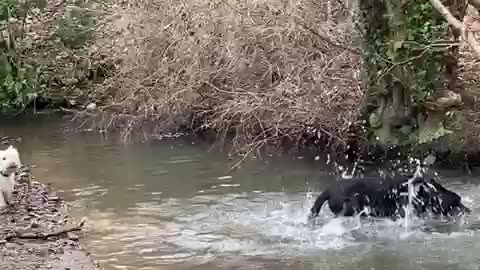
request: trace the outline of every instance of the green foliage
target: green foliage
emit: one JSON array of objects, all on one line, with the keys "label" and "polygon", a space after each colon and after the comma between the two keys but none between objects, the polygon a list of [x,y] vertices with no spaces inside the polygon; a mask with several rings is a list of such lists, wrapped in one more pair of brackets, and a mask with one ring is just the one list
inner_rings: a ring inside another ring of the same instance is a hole
[{"label": "green foliage", "polygon": [[35,79],[34,75],[35,71],[32,66],[25,65],[18,67],[13,64],[8,62],[6,56],[0,63],[0,111],[7,111],[11,109],[17,109],[23,107],[26,101],[31,100],[34,94]]},{"label": "green foliage", "polygon": [[448,24],[433,8],[427,0],[419,1],[411,1],[404,6],[397,6],[394,0],[383,0],[384,8],[370,6],[370,9],[377,9],[377,12],[369,16],[375,16],[366,20],[376,20],[367,30],[367,48],[365,58],[370,66],[376,66],[376,73],[370,78],[369,83],[373,85],[386,85],[394,78],[402,82],[410,91],[414,104],[421,104],[435,89],[435,82],[439,80],[439,76],[445,69],[445,55],[448,46],[443,46],[442,41],[447,36]]},{"label": "green foliage", "polygon": [[407,42],[396,52],[400,61],[407,61],[408,59],[417,60],[411,62],[412,64],[407,67],[409,73],[414,75],[413,79],[415,85],[409,87],[412,91],[411,102],[415,105],[421,105],[425,100],[429,96],[435,91],[435,82],[442,83],[438,80],[444,77],[438,74],[444,74],[446,66],[446,62],[447,46],[442,46],[441,41],[447,38],[448,24],[442,16],[436,12],[428,1],[424,3],[418,4],[410,4],[406,10],[407,40],[415,42]]},{"label": "green foliage", "polygon": [[[46,0],[0,0],[0,110],[1,112],[21,109],[36,96],[40,89],[38,86],[42,76],[38,71],[40,67],[34,67],[30,65],[22,55],[22,46],[18,46],[23,42],[23,36],[19,35],[25,31],[17,29],[24,26],[27,16],[31,15],[38,10],[41,11],[46,7]],[[78,48],[93,37],[95,21],[93,16],[85,12],[87,5],[78,1],[75,5],[72,12],[68,12],[68,15],[61,19],[56,33],[67,47],[72,48]]]},{"label": "green foliage", "polygon": [[0,0],[0,33],[3,33],[0,37],[0,111],[6,111],[20,108],[33,97],[35,90],[36,80],[35,71],[33,67],[24,63],[21,58],[17,53],[16,48],[16,43],[20,38],[14,30],[13,24],[17,21],[24,21],[34,7],[41,10],[47,5],[45,0],[20,1],[14,0]]},{"label": "green foliage", "polygon": [[10,18],[10,14],[14,13],[14,11],[16,7],[16,1],[14,0],[0,0],[0,22],[2,23],[2,27],[4,27],[4,25],[9,18]]},{"label": "green foliage", "polygon": [[[402,101],[404,106],[421,108],[426,99],[431,96],[437,87],[443,83],[444,73],[446,69],[449,44],[448,39],[448,24],[445,20],[432,6],[428,0],[410,1],[384,0],[373,1],[360,0],[364,21],[365,52],[364,59],[368,84],[369,99],[378,107],[378,99],[386,97],[391,103],[393,94],[388,91],[394,81],[401,82],[405,95]],[[381,111],[377,109],[370,109],[368,117],[370,124],[370,135],[373,144],[378,137],[386,136],[390,138],[380,138],[381,141],[402,145],[409,145],[428,142],[450,133],[444,127],[442,122],[429,123],[427,128],[420,127],[417,119],[412,119],[411,123],[391,130],[382,125],[389,123],[382,123]]]}]

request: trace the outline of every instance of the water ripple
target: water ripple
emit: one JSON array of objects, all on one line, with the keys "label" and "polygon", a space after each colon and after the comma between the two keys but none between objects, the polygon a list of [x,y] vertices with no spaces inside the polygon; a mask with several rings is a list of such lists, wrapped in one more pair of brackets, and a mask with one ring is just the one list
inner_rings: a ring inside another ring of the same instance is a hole
[{"label": "water ripple", "polygon": [[[419,229],[426,225],[419,221],[412,223],[410,231],[405,231],[402,220],[396,222],[379,219],[374,219],[361,221],[356,218],[345,218],[331,219],[332,215],[325,207],[321,210],[319,222],[323,226],[311,227],[307,222],[306,217],[315,197],[308,193],[264,192],[254,191],[250,192],[198,194],[190,198],[167,198],[160,192],[154,197],[158,199],[135,203],[119,216],[112,213],[99,212],[91,215],[94,220],[98,239],[95,243],[99,261],[108,261],[109,265],[115,265],[116,261],[111,261],[111,256],[115,256],[121,262],[128,260],[133,265],[143,265],[142,269],[153,269],[152,266],[173,266],[202,265],[206,267],[212,263],[231,265],[233,257],[240,256],[245,261],[261,258],[263,262],[274,258],[288,261],[314,257],[336,251],[348,257],[373,248],[371,243],[385,247],[415,243],[431,242],[429,247],[441,251],[444,247],[437,241],[451,241],[449,245],[457,241],[459,246],[468,242],[474,248],[476,242],[465,240],[469,238],[479,239],[479,235],[472,231],[459,228],[456,232],[443,233],[440,225],[436,225],[439,230],[427,232]],[[98,187],[90,187],[85,190],[93,191],[102,190]],[[261,268],[262,263],[253,265],[252,268]],[[470,222],[480,222],[475,216]],[[112,248],[111,242],[119,243]],[[105,228],[108,232],[103,231],[97,228]],[[127,267],[119,264],[114,267]]]}]

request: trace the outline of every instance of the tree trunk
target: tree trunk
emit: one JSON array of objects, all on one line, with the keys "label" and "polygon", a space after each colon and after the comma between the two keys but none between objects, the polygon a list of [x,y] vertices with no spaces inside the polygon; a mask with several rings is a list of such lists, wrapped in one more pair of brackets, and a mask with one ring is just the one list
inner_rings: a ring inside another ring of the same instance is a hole
[{"label": "tree trunk", "polygon": [[[463,95],[464,91],[463,85],[458,78],[459,76],[459,71],[458,60],[460,53],[459,46],[452,46],[449,50],[449,52],[446,57],[447,64],[446,69],[447,88],[460,94]],[[457,20],[462,21],[467,7],[467,2],[463,0],[449,0],[442,3],[448,7],[451,13]],[[459,42],[461,34],[458,29],[451,28],[452,30],[449,35],[451,40],[455,42]]]},{"label": "tree trunk", "polygon": [[[458,53],[457,47],[450,46],[449,35],[460,34],[451,32],[447,22],[439,12],[433,8],[428,0],[360,0],[360,8],[362,15],[364,30],[364,73],[368,95],[368,104],[366,110],[368,120],[369,138],[371,144],[383,147],[390,146],[404,146],[409,147],[424,143],[429,143],[449,133],[444,127],[443,123],[446,110],[444,104],[438,104],[439,100],[437,93],[446,87],[453,86],[457,83],[458,73],[457,57]],[[448,0],[448,6],[457,18],[461,19],[464,7],[461,0]],[[449,105],[456,104],[456,96],[452,99],[446,101]]]}]

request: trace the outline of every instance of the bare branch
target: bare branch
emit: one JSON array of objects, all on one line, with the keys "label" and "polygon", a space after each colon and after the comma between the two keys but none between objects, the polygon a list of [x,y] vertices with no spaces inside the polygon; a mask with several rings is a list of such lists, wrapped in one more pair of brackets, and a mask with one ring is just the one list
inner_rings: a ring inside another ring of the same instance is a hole
[{"label": "bare branch", "polygon": [[457,29],[463,33],[463,35],[462,35],[465,40],[470,46],[474,51],[478,59],[479,57],[480,59],[480,46],[473,35],[469,34],[472,33],[465,27],[463,23],[456,19],[450,12],[440,1],[441,0],[430,0],[430,2],[435,9],[440,12],[451,26]]},{"label": "bare branch", "polygon": [[[108,46],[108,60],[119,64],[115,75],[106,79],[96,92],[99,100],[109,100],[108,104],[98,105],[97,110],[108,114],[109,121],[90,121],[91,125],[103,129],[120,127],[127,135],[140,129],[148,129],[148,133],[161,134],[178,131],[177,127],[184,127],[187,132],[213,131],[217,136],[216,146],[220,148],[230,135],[232,152],[240,154],[255,154],[256,149],[278,145],[284,141],[302,141],[306,132],[313,143],[323,138],[323,129],[339,142],[332,140],[331,148],[345,138],[347,123],[357,121],[359,104],[364,95],[359,76],[361,68],[360,32],[352,27],[345,15],[354,0],[300,1],[288,9],[279,9],[278,0],[267,0],[262,2],[229,0],[213,7],[204,1],[138,0],[142,5],[128,7],[122,11],[117,7],[106,14],[105,21],[115,22],[120,11],[129,29],[107,22],[96,33],[120,33],[108,38],[101,36],[97,39],[97,48]],[[74,119],[81,121],[91,115],[83,114]],[[307,127],[317,128],[318,132],[309,131]],[[235,14],[235,20],[223,14]],[[209,25],[204,30],[198,25]],[[149,123],[152,127],[139,123]]]}]

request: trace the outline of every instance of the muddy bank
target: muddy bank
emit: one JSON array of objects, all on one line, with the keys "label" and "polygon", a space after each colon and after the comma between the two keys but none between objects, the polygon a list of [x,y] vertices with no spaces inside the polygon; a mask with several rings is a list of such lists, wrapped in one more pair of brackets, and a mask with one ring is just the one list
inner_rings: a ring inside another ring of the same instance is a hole
[{"label": "muddy bank", "polygon": [[51,191],[49,186],[33,180],[31,174],[31,170],[26,166],[21,169],[20,180],[17,184],[13,204],[9,209],[3,210],[0,216],[0,269],[4,270],[17,269],[77,269],[88,270],[99,269],[98,265],[83,248],[79,240],[82,236],[83,221],[76,221],[69,217],[67,205],[64,200]]}]

